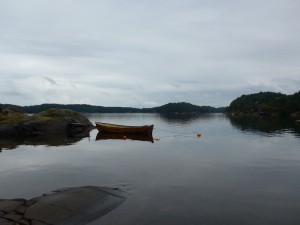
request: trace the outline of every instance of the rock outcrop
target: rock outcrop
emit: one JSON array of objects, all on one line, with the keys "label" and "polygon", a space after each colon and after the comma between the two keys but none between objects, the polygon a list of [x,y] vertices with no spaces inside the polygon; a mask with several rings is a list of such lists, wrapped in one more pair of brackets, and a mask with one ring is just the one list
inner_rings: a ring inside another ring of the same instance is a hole
[{"label": "rock outcrop", "polygon": [[16,138],[21,137],[44,136],[64,136],[71,137],[83,135],[84,136],[93,126],[87,118],[76,112],[71,110],[61,109],[49,109],[40,113],[29,116],[25,114],[20,113],[12,114],[7,114],[0,119],[0,138]]},{"label": "rock outcrop", "polygon": [[89,136],[90,130],[94,128],[91,122],[84,116],[72,110],[60,109],[49,109],[33,115],[28,115],[19,111],[6,110],[0,112],[0,149],[12,149],[21,144],[40,145],[40,144],[57,146],[60,145],[65,145],[79,141],[81,138]]},{"label": "rock outcrop", "polygon": [[90,186],[83,186],[85,187],[66,188],[54,191],[52,193],[33,198],[28,200],[24,199],[0,199],[0,225],[12,225],[16,224],[23,225],[84,225],[106,214],[125,201],[127,197],[127,194],[119,189]]}]

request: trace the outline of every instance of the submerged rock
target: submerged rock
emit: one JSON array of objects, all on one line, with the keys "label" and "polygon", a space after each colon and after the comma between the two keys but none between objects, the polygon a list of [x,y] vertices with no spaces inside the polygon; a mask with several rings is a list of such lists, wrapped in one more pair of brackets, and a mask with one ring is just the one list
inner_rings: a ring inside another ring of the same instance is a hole
[{"label": "submerged rock", "polygon": [[84,225],[106,214],[118,206],[125,201],[127,197],[126,193],[118,189],[90,186],[83,186],[85,187],[67,188],[54,191],[51,193],[28,200],[24,199],[16,199],[10,200],[4,199],[0,199],[0,225],[10,224],[39,225],[45,224],[50,225]]}]

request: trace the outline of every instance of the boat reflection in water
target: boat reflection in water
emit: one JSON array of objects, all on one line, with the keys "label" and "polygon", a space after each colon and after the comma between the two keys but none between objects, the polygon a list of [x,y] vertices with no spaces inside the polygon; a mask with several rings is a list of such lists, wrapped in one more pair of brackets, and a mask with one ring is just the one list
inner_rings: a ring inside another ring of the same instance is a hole
[{"label": "boat reflection in water", "polygon": [[154,141],[153,140],[152,133],[154,125],[135,126],[131,126],[115,124],[96,122],[96,126],[99,132],[98,133],[96,137],[96,140],[106,140],[110,139],[119,140],[125,140],[130,139],[128,140],[143,141],[148,141],[153,143]]},{"label": "boat reflection in water", "polygon": [[152,135],[153,134],[144,134],[126,133],[106,133],[98,132],[97,136],[96,137],[96,141],[99,140],[125,140],[142,141],[150,142],[154,143],[154,141]]}]

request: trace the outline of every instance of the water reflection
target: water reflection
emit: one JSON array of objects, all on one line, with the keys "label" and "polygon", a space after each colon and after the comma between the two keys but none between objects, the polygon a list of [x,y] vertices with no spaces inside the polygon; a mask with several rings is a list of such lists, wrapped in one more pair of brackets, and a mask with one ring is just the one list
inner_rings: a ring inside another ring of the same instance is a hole
[{"label": "water reflection", "polygon": [[96,135],[96,140],[130,140],[139,141],[154,142],[153,138],[151,134],[137,134],[127,133],[129,134],[124,133],[118,134],[108,133],[104,133],[98,132],[97,137]]},{"label": "water reflection", "polygon": [[159,118],[166,122],[170,124],[178,124],[187,125],[192,123],[200,119],[205,120],[209,120],[214,118],[214,114],[191,114],[171,113],[166,113],[164,114],[159,114]]},{"label": "water reflection", "polygon": [[268,136],[268,132],[275,132],[279,129],[293,129],[288,126],[277,125],[285,122],[255,118],[230,118],[220,114],[213,114],[209,116],[199,115],[190,120],[188,125],[180,125],[178,121],[187,121],[176,117],[175,125],[166,123],[158,114],[111,114],[95,116],[91,120],[98,121],[102,120],[120,124],[144,124],[149,121],[155,125],[154,137],[173,136],[158,129],[179,133],[200,132],[204,135],[200,142],[196,139],[171,137],[151,144],[147,142],[131,141],[95,141],[98,130],[91,132],[92,142],[81,141],[68,147],[37,148],[20,146],[18,151],[8,151],[4,154],[0,154],[0,197],[9,199],[17,197],[31,198],[59,187],[76,187],[88,185],[101,187],[105,186],[126,188],[130,196],[123,205],[88,225],[128,225],[137,224],[141,225],[158,224],[170,225],[195,224],[217,225],[221,224],[262,225],[268,224],[277,225],[299,223],[300,182],[299,178],[300,162],[300,154],[299,150],[300,138],[293,137],[295,132]]},{"label": "water reflection", "polygon": [[296,124],[295,119],[290,117],[268,116],[263,116],[259,117],[255,116],[229,116],[231,124],[235,127],[239,129],[239,130],[252,132],[257,133],[259,132],[267,134],[278,134],[288,132],[294,133],[296,136],[300,136],[300,126]]},{"label": "water reflection", "polygon": [[89,137],[89,133],[85,133],[84,135],[80,135],[75,137],[69,136],[46,136],[24,137],[5,139],[0,139],[0,152],[3,150],[11,150],[16,148],[21,145],[31,145],[35,146],[39,145],[54,146],[63,146],[75,144],[81,140],[86,137]]}]

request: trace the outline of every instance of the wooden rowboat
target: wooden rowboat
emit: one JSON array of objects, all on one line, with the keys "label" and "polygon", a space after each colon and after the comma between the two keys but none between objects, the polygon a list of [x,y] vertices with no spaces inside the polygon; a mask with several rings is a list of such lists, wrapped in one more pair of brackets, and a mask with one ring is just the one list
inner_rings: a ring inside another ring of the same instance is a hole
[{"label": "wooden rowboat", "polygon": [[152,135],[152,133],[154,125],[135,126],[131,126],[123,125],[111,124],[107,123],[95,122],[96,126],[99,132],[106,133],[112,133],[125,134],[147,134]]}]

